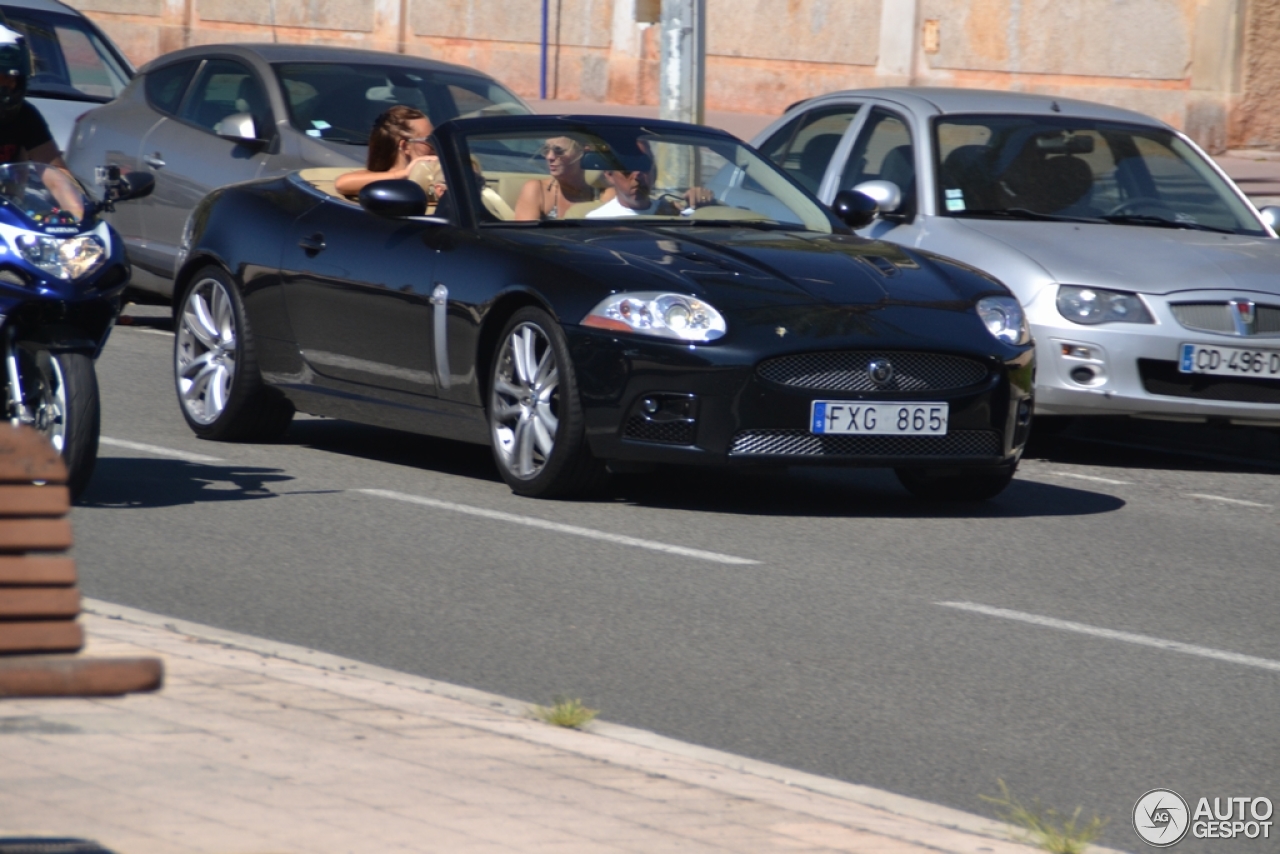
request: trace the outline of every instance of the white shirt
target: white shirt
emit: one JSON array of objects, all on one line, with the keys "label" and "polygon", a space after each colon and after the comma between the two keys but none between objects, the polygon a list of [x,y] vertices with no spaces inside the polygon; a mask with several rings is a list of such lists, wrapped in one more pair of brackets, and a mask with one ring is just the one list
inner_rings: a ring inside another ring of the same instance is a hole
[{"label": "white shirt", "polygon": [[634,209],[626,207],[616,197],[600,207],[587,213],[584,218],[607,218],[642,215],[651,215],[656,213],[661,203],[661,199],[654,198],[646,208]]}]

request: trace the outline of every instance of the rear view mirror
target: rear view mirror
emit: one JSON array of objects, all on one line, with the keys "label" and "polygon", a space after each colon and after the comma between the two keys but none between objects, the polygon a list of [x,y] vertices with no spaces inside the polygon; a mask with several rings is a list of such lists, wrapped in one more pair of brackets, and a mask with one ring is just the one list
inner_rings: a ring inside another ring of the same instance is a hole
[{"label": "rear view mirror", "polygon": [[359,202],[364,209],[376,215],[388,218],[399,218],[421,216],[425,214],[428,202],[426,191],[417,182],[407,179],[387,179],[373,182],[365,186],[359,193]]},{"label": "rear view mirror", "polygon": [[[831,209],[841,221],[850,227],[855,229],[867,226],[874,220],[879,209],[876,200],[867,194],[856,189],[851,191],[841,191],[837,193],[831,205]],[[877,182],[866,183],[884,184],[889,182]]]},{"label": "rear view mirror", "polygon": [[1280,207],[1274,206],[1264,206],[1259,211],[1262,220],[1274,231],[1280,231]]},{"label": "rear view mirror", "polygon": [[244,143],[261,143],[266,141],[258,137],[256,125],[252,115],[246,112],[232,114],[222,119],[216,126],[215,131],[218,136],[229,141]]},{"label": "rear view mirror", "polygon": [[896,183],[885,180],[873,180],[860,183],[854,187],[853,191],[870,197],[876,202],[879,214],[891,214],[896,212],[902,207],[903,195],[902,190]]}]

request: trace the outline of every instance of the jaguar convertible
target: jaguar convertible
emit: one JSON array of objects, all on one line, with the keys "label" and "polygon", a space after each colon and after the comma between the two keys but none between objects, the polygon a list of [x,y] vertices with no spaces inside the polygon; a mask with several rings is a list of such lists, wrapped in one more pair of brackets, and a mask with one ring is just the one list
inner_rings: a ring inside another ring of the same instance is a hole
[{"label": "jaguar convertible", "polygon": [[[1030,427],[1034,365],[1029,330],[1019,303],[1000,282],[959,262],[852,234],[875,214],[874,202],[862,194],[844,193],[829,208],[753,149],[724,132],[679,123],[608,117],[519,117],[462,118],[440,124],[431,140],[441,161],[428,180],[376,180],[352,200],[335,191],[337,169],[311,169],[215,190],[199,204],[186,226],[175,290],[175,378],[182,413],[197,436],[219,440],[269,440],[282,436],[295,410],[491,446],[499,473],[518,495],[561,497],[585,492],[610,471],[662,465],[819,465],[892,467],[909,492],[925,498],[978,501],[998,494],[1011,480]],[[547,165],[569,151],[580,169],[577,203],[551,216],[516,219],[521,193],[534,182],[561,193]]]}]

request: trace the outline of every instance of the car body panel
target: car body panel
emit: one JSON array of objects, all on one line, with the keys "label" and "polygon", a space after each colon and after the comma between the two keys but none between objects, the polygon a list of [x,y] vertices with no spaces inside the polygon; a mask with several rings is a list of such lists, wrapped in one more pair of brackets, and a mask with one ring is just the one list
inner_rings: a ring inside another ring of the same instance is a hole
[{"label": "car body panel", "polygon": [[[1280,338],[1263,332],[1247,337],[1188,328],[1175,315],[1176,304],[1249,300],[1259,305],[1280,306],[1280,243],[1242,192],[1192,141],[1163,123],[1133,111],[1052,96],[968,90],[898,88],[857,90],[826,94],[793,106],[754,140],[763,150],[780,144],[781,134],[809,111],[857,103],[861,108],[822,173],[819,197],[830,204],[846,179],[850,159],[865,139],[874,108],[899,116],[910,135],[912,185],[905,188],[915,207],[905,215],[880,216],[859,234],[953,257],[992,274],[1017,294],[1027,311],[1039,352],[1036,411],[1048,415],[1128,415],[1182,420],[1227,419],[1241,423],[1280,425],[1280,381],[1245,379],[1207,380],[1191,373],[1172,378],[1182,343],[1280,350]],[[986,114],[1064,117],[1118,123],[1169,132],[1200,160],[1199,169],[1221,180],[1220,192],[1246,213],[1250,233],[1226,234],[1213,231],[1108,223],[948,216],[940,207],[934,122],[953,116]],[[1058,288],[1067,285],[1138,293],[1154,322],[1082,324],[1068,320],[1056,308]],[[1064,347],[1088,351],[1088,358],[1064,355]],[[1083,384],[1071,376],[1080,367],[1092,376]]]}]

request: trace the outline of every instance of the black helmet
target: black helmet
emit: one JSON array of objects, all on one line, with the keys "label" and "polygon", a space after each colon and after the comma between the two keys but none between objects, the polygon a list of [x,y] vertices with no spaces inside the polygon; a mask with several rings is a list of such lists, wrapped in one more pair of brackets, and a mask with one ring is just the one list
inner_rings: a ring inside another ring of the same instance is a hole
[{"label": "black helmet", "polygon": [[30,72],[30,55],[23,34],[0,24],[0,76],[7,76],[13,78],[13,86],[0,86],[0,113],[9,113],[20,107],[24,102],[26,94],[28,76]]}]

